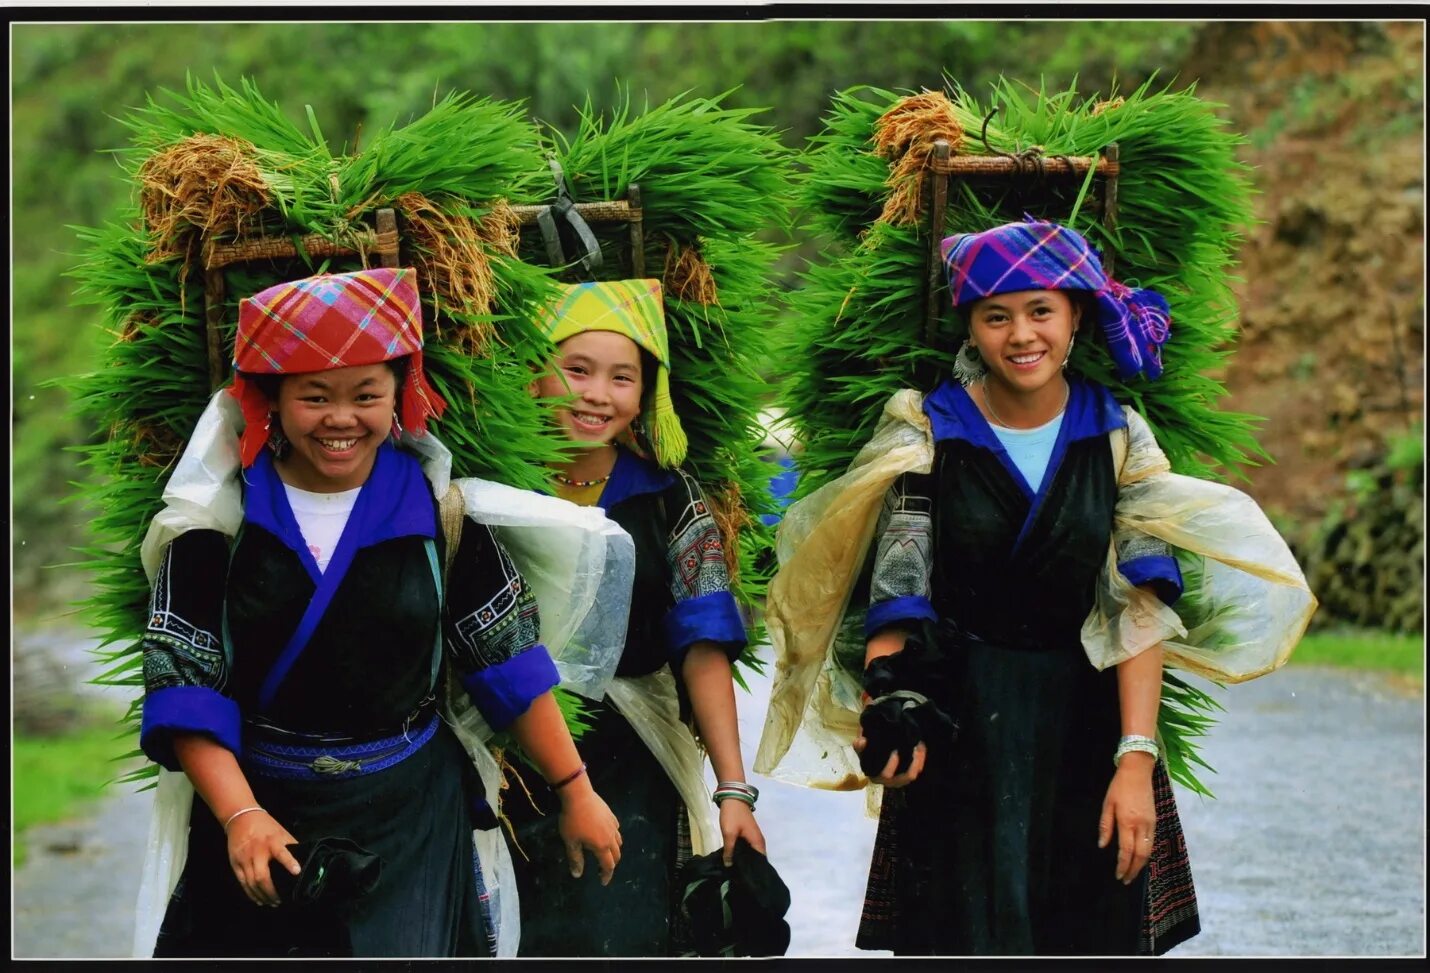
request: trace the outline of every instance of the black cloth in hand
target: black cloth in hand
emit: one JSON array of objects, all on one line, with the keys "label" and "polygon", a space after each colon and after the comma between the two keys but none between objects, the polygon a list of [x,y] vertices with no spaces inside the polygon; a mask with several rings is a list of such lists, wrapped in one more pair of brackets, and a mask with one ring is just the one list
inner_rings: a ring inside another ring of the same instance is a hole
[{"label": "black cloth in hand", "polygon": [[295,910],[304,910],[320,905],[339,913],[372,891],[380,877],[383,860],[349,839],[340,837],[326,837],[310,842],[299,842],[288,847],[301,866],[300,874],[295,876],[276,862],[270,866],[270,873],[282,907]]},{"label": "black cloth in hand", "polygon": [[912,760],[914,747],[921,741],[926,745],[925,770],[938,760],[957,739],[959,726],[948,713],[920,691],[947,689],[941,680],[929,677],[927,671],[939,660],[926,658],[906,647],[905,651],[873,659],[866,668],[863,682],[865,691],[872,699],[860,715],[861,734],[867,742],[859,756],[861,771],[870,778],[881,774],[892,753],[899,754],[898,773],[906,770]]},{"label": "black cloth in hand", "polygon": [[723,849],[692,859],[681,869],[678,885],[682,890],[681,907],[689,921],[696,954],[700,956],[784,956],[789,944],[791,930],[784,918],[790,904],[789,890],[765,855],[757,851],[743,838],[738,838],[733,851],[733,866],[723,865]]}]

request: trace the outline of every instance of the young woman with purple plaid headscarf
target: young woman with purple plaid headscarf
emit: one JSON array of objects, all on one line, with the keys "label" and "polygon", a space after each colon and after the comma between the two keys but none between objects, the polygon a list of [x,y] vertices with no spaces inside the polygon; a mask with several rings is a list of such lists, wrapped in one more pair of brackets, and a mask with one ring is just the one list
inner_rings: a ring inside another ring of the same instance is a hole
[{"label": "young woman with purple plaid headscarf", "polygon": [[754,770],[812,786],[850,788],[870,781],[880,820],[856,945],[906,955],[1160,955],[1200,931],[1196,899],[1159,727],[1164,663],[1217,681],[1242,682],[1284,665],[1317,605],[1286,543],[1251,497],[1227,485],[1174,473],[1143,416],[1068,364],[1074,343],[1099,342],[1122,379],[1156,380],[1173,321],[1163,297],[1110,280],[1086,240],[1065,226],[1032,219],[948,238],[943,247],[951,297],[968,331],[949,378],[927,394],[904,388],[887,399],[871,436],[844,472],[790,506],[779,530],[780,569],[770,584],[765,611],[777,668]]},{"label": "young woman with purple plaid headscarf", "polygon": [[[1145,871],[1157,836],[1181,838],[1155,741],[1163,672],[1159,645],[1102,672],[1087,663],[1079,638],[1107,554],[1118,487],[1108,433],[1128,423],[1109,391],[1068,371],[1073,343],[1101,334],[1122,375],[1156,379],[1170,324],[1166,301],[1153,292],[1128,290],[1105,277],[1097,256],[1079,234],[1052,222],[1027,221],[948,238],[942,245],[953,305],[965,316],[969,333],[952,379],[923,399],[936,447],[931,473],[902,475],[888,494],[880,520],[866,626],[866,706],[854,747],[869,778],[888,787],[870,893],[890,898],[893,932],[885,946],[907,954],[1135,954],[1148,901]],[[1120,569],[1129,580],[1171,604],[1183,582],[1169,547],[1153,538],[1119,538]],[[1197,930],[1194,911],[1161,949]],[[1160,774],[1165,808],[1159,816],[1153,780]]]},{"label": "young woman with purple plaid headscarf", "polygon": [[[173,851],[183,866],[157,933],[156,956],[488,956],[494,951],[493,874],[484,876],[473,834],[496,826],[477,761],[486,751],[460,735],[446,689],[459,685],[491,728],[508,728],[561,795],[559,831],[574,870],[589,849],[607,880],[621,855],[617,821],[590,783],[551,691],[559,673],[542,643],[534,592],[487,524],[462,517],[452,558],[428,471],[415,455],[396,444],[405,431],[439,451],[424,427],[444,406],[423,375],[421,311],[414,270],[379,268],[281,283],[241,302],[232,386],[212,401],[168,490],[156,548],[152,611],[143,646],[145,692],[140,746],[161,767],[161,802],[181,770],[196,791],[186,840]],[[233,412],[243,413],[243,433],[235,437]]]}]

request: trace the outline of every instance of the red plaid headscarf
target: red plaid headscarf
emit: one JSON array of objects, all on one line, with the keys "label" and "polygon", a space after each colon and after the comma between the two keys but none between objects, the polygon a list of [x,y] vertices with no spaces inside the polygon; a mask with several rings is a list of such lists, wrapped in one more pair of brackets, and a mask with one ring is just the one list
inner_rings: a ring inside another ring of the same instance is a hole
[{"label": "red plaid headscarf", "polygon": [[407,356],[408,366],[399,410],[401,425],[418,434],[425,433],[427,418],[440,416],[446,404],[424,379],[421,310],[414,269],[377,268],[338,274],[325,274],[276,285],[241,301],[233,365],[237,373],[229,392],[238,399],[246,422],[240,448],[243,467],[251,465],[268,438],[266,420],[271,406],[265,394],[244,374],[303,374],[351,366],[375,364]]}]

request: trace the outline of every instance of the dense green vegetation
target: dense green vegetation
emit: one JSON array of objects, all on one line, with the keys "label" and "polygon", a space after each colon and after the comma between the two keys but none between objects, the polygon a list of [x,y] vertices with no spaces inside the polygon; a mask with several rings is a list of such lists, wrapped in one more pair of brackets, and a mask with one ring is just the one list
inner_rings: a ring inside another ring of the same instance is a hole
[{"label": "dense green vegetation", "polygon": [[[93,368],[107,335],[94,308],[72,306],[74,253],[80,248],[72,226],[97,226],[114,212],[128,191],[114,154],[129,136],[118,120],[162,89],[184,90],[187,74],[209,82],[216,73],[231,84],[250,76],[295,124],[305,125],[309,105],[335,147],[362,148],[381,130],[408,122],[454,90],[524,102],[531,117],[572,135],[587,97],[596,111],[612,110],[628,92],[636,110],[687,91],[711,97],[734,87],[726,106],[769,108],[765,119],[793,149],[817,129],[834,91],[857,82],[904,90],[940,86],[945,71],[979,95],[1000,72],[1065,86],[1076,78],[1086,93],[1136,85],[1159,70],[1169,81],[1200,29],[1195,23],[1126,23],[857,22],[821,21],[761,23],[247,24],[16,24],[11,35],[14,208],[13,430],[14,582],[20,611],[84,595],[82,574],[46,567],[74,560],[69,550],[88,541],[83,525],[92,512],[58,502],[81,475],[70,447],[99,441],[106,430],[82,427],[68,415],[65,393],[47,381]],[[799,262],[792,256],[783,263],[788,285]]]}]

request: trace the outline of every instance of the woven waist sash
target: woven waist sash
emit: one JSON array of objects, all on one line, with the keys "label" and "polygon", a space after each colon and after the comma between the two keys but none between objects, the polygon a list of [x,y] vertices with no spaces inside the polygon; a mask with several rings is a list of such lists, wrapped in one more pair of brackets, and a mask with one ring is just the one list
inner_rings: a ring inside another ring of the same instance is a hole
[{"label": "woven waist sash", "polygon": [[292,780],[336,780],[373,773],[391,767],[415,753],[433,737],[441,719],[434,711],[420,728],[388,737],[356,743],[337,744],[295,733],[276,734],[264,728],[250,725],[246,730],[243,748],[243,763],[246,770],[264,777]]}]

